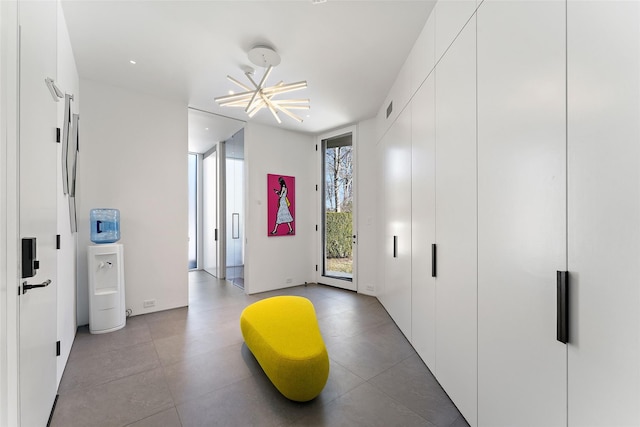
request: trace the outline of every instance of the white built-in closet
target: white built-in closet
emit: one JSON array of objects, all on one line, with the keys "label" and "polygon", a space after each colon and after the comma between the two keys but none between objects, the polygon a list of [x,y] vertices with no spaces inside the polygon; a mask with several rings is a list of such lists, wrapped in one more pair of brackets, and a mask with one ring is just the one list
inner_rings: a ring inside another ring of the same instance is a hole
[{"label": "white built-in closet", "polygon": [[[380,300],[472,426],[640,426],[640,2],[616,1],[439,1],[377,116],[381,196],[379,210],[384,230],[380,246],[381,282],[378,286]],[[569,344],[557,341],[558,310],[557,271],[569,271]]]}]

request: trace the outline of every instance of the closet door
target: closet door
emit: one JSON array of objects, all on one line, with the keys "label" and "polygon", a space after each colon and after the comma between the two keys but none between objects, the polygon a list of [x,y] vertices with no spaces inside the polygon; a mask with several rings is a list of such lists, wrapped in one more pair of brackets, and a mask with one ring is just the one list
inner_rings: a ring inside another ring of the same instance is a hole
[{"label": "closet door", "polygon": [[435,328],[436,322],[435,279],[432,275],[432,264],[431,249],[435,239],[435,80],[433,72],[413,97],[411,105],[412,123],[412,163],[411,170],[412,176],[411,195],[412,264],[411,268],[412,336],[412,345],[429,368],[435,373]]},{"label": "closet door", "polygon": [[474,16],[467,24],[436,68],[436,162],[436,256],[436,376],[471,426],[477,425],[477,214],[476,177],[476,24]]},{"label": "closet door", "polygon": [[568,1],[568,251],[570,315],[569,352],[569,426],[639,426],[640,419],[640,3],[619,1],[601,2]]},{"label": "closet door", "polygon": [[382,206],[384,211],[384,238],[382,242],[384,257],[384,286],[380,295],[380,300],[406,337],[411,340],[411,115],[409,105],[399,116],[395,123],[391,127],[381,142],[382,146],[383,181],[380,187],[384,189]]},{"label": "closet door", "polygon": [[566,166],[565,3],[557,1],[516,1],[485,0],[477,11],[478,100],[478,425],[491,427],[523,425],[552,427],[566,425],[567,389],[567,346],[556,340],[556,270],[566,270]]}]

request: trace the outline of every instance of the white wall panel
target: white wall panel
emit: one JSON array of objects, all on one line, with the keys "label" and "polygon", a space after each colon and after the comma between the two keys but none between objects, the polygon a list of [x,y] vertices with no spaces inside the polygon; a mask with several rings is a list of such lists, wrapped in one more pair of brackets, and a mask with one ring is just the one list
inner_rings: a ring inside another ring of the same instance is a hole
[{"label": "white wall panel", "polygon": [[565,85],[565,6],[563,2],[510,2],[486,0],[477,11],[478,100],[478,425],[491,427],[520,425],[543,426],[566,426],[566,345],[556,341],[556,271],[566,269],[566,156]]},{"label": "white wall panel", "polygon": [[412,123],[412,162],[411,171],[412,175],[411,194],[411,251],[412,261],[411,265],[412,345],[429,368],[435,372],[436,352],[435,345],[436,305],[435,280],[431,275],[431,244],[435,242],[435,169],[436,165],[435,150],[435,78],[432,74],[413,97],[411,105]]},{"label": "white wall panel", "polygon": [[[396,120],[408,103],[412,95],[411,75],[412,71],[411,64],[411,55],[409,55],[402,67],[394,83],[376,117],[377,124],[376,127],[377,134],[379,138],[385,133]],[[390,112],[387,116],[388,108],[392,104]]]},{"label": "white wall panel", "polygon": [[[187,226],[187,106],[179,102],[171,101],[88,80],[81,79],[82,107],[78,169],[78,325],[88,324],[87,261],[86,249],[90,242],[89,210],[98,207],[119,208],[121,215],[121,242],[124,246],[125,259],[126,305],[136,314],[184,306],[188,305]],[[154,308],[143,308],[143,300],[157,300]]]},{"label": "white wall panel", "polygon": [[640,155],[640,2],[569,1],[568,6],[568,234],[570,315],[569,354],[569,426],[640,426]]},{"label": "white wall panel", "polygon": [[439,64],[435,74],[436,147],[435,175],[437,267],[436,292],[436,376],[471,426],[477,425],[477,205],[476,182],[476,23],[473,17]]},{"label": "white wall panel", "polygon": [[[317,194],[314,190],[319,178],[316,167],[315,137],[274,127],[249,122],[245,128],[246,218],[245,292],[250,294],[299,285],[315,280],[316,246],[320,246],[316,238],[315,224],[319,208],[316,202]],[[268,237],[268,228],[273,225],[267,224],[267,174],[281,174],[295,177],[295,208],[294,223],[295,235],[284,237]]]},{"label": "white wall panel", "polygon": [[410,54],[411,60],[411,94],[415,94],[420,86],[431,72],[435,66],[435,13],[432,11],[420,35],[416,41]]},{"label": "white wall panel", "polygon": [[377,261],[378,247],[378,242],[380,234],[380,223],[378,204],[380,193],[378,185],[380,170],[377,166],[377,157],[375,133],[375,121],[371,119],[358,124],[357,136],[356,176],[358,188],[357,211],[357,244],[358,292],[370,295],[376,295],[380,280],[379,265]]},{"label": "white wall panel", "polygon": [[453,42],[466,23],[471,17],[475,11],[477,6],[476,0],[439,0],[434,8],[435,16],[435,54],[436,63],[442,56]]}]

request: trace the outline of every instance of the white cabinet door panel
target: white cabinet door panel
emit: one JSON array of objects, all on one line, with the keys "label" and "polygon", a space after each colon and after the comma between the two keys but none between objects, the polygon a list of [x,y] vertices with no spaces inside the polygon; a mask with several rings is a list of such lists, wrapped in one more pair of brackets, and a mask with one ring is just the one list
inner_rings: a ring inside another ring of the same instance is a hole
[{"label": "white cabinet door panel", "polygon": [[512,2],[485,0],[477,12],[478,98],[478,417],[479,425],[492,427],[522,425],[551,427],[566,425],[567,345],[556,341],[556,270],[566,270],[566,227],[565,6],[564,2]]},{"label": "white cabinet door panel", "polygon": [[640,3],[615,1],[607,2],[569,1],[568,8],[568,255],[570,312],[569,355],[569,426],[639,426],[640,419]]},{"label": "white cabinet door panel", "polygon": [[424,83],[415,95],[411,103],[412,123],[412,186],[411,225],[412,235],[412,275],[411,279],[412,293],[412,345],[429,368],[435,372],[435,315],[436,311],[435,300],[435,280],[431,274],[431,246],[435,241],[435,80],[432,74]]},{"label": "white cabinet door panel", "polygon": [[467,25],[439,64],[435,73],[436,91],[436,162],[436,242],[437,246],[436,309],[436,376],[463,415],[473,427],[477,424],[477,213],[476,180],[476,81],[475,16]]},{"label": "white cabinet door panel", "polygon": [[[403,112],[389,130],[382,141],[383,147],[383,182],[380,187],[384,189],[383,201],[385,232],[382,248],[384,252],[384,288],[379,298],[398,326],[409,340],[411,336],[411,116],[409,106]],[[396,245],[394,252],[394,236]]]}]

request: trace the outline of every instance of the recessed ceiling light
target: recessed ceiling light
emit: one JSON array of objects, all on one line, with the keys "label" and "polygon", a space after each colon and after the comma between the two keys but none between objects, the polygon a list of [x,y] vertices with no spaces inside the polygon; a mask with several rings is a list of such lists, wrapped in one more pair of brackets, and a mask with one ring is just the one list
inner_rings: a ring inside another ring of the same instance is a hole
[{"label": "recessed ceiling light", "polygon": [[210,128],[206,128],[204,129],[208,131],[209,129]]},{"label": "recessed ceiling light", "polygon": [[132,60],[128,61],[131,62],[129,63],[135,65],[136,63],[136,61]]},{"label": "recessed ceiling light", "polygon": [[230,95],[232,95],[236,93],[232,90],[229,90],[228,93]]}]

